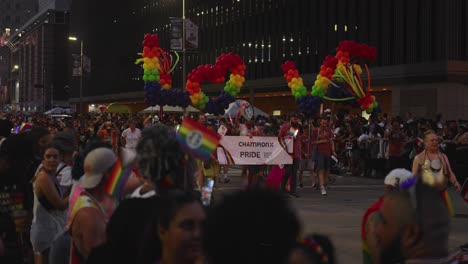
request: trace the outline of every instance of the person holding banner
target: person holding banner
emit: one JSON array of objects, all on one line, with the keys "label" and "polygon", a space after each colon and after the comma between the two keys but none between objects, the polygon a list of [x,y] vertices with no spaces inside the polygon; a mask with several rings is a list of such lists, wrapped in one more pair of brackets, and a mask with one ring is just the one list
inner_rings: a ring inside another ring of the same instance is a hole
[{"label": "person holding banner", "polygon": [[[247,169],[248,171],[248,188],[252,188],[258,186],[260,180],[263,179],[264,175],[264,165],[249,165]],[[257,136],[261,137],[265,136],[264,129],[263,131],[264,127],[265,121],[260,119],[256,121],[255,125],[254,130],[248,133],[249,138],[250,137]]]},{"label": "person holding banner", "polygon": [[316,147],[315,160],[317,164],[317,168],[319,177],[320,190],[322,195],[327,195],[326,188],[325,186],[328,181],[330,174],[330,160],[332,154],[336,156],[335,148],[333,140],[334,136],[333,132],[329,126],[329,121],[327,117],[322,117],[320,120],[320,127],[313,132],[312,138],[316,139],[314,143],[315,143]]},{"label": "person holding banner", "polygon": [[303,128],[302,145],[302,157],[298,173],[299,185],[302,189],[303,185],[303,173],[305,170],[309,170],[312,186],[315,189],[317,189],[314,173],[314,157],[313,153],[314,147],[313,141],[312,134],[314,130],[313,120],[311,118],[307,125]]},{"label": "person holding banner", "polygon": [[291,139],[293,140],[293,151],[292,155],[293,159],[293,163],[285,165],[286,170],[281,183],[281,189],[286,192],[285,188],[288,181],[289,177],[291,177],[290,190],[289,195],[298,198],[299,196],[296,192],[296,181],[298,169],[301,157],[301,137],[300,128],[301,124],[300,115],[294,112],[290,114],[290,122],[283,125],[280,129],[278,137],[282,138]]}]

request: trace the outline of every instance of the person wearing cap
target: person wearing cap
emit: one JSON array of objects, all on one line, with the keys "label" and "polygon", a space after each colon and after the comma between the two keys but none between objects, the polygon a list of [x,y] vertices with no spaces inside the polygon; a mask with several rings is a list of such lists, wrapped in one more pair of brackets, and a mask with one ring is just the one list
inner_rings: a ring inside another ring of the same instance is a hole
[{"label": "person wearing cap", "polygon": [[132,119],[131,121],[130,119],[130,124],[129,128],[125,129],[122,133],[121,137],[122,145],[126,149],[132,152],[136,152],[136,148],[138,143],[141,138],[142,134],[140,129],[136,128],[136,121]]},{"label": "person wearing cap", "polygon": [[296,112],[291,113],[289,123],[285,123],[281,128],[279,132],[278,137],[284,138],[293,139],[293,155],[292,153],[293,160],[292,164],[285,165],[286,169],[282,180],[281,187],[283,191],[286,191],[285,188],[290,176],[291,178],[290,190],[289,195],[293,197],[300,197],[296,192],[296,181],[298,169],[300,163],[301,155],[301,137],[300,128],[301,124],[300,115]]},{"label": "person wearing cap", "polygon": [[107,148],[97,148],[90,152],[86,157],[84,163],[84,175],[79,183],[83,190],[74,203],[72,200],[67,226],[72,238],[70,262],[72,264],[85,262],[92,249],[102,244],[105,240],[105,233],[106,225],[111,213],[105,208],[111,198],[105,193],[105,186],[108,179],[111,175],[113,167],[117,160],[117,157],[111,149]]},{"label": "person wearing cap", "polygon": [[377,226],[378,222],[379,210],[381,206],[383,201],[383,197],[387,194],[393,191],[398,189],[401,183],[406,182],[412,178],[413,176],[410,171],[403,169],[395,169],[390,172],[384,179],[384,195],[379,198],[378,201],[368,208],[363,217],[361,225],[361,234],[363,250],[363,263],[365,264],[378,263],[379,257],[378,245],[375,230]]}]

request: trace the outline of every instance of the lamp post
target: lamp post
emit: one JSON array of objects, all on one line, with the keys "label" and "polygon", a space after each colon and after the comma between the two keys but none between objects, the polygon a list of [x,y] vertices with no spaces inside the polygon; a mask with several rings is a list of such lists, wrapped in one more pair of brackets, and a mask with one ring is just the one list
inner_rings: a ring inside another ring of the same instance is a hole
[{"label": "lamp post", "polygon": [[182,3],[182,51],[183,55],[182,62],[183,63],[182,68],[182,89],[184,88],[186,81],[186,19],[185,8],[186,10],[185,4],[185,0],[183,0]]},{"label": "lamp post", "polygon": [[[79,92],[79,107],[78,112],[81,113],[82,109],[82,99],[83,81],[83,40],[80,40],[80,69]],[[77,37],[71,36],[68,39],[71,41],[77,41],[78,39]]]},{"label": "lamp post", "polygon": [[[186,15],[185,13],[186,9],[185,4],[186,6],[185,0],[182,0],[182,84],[182,88],[180,89],[184,90],[185,89],[186,79]],[[184,108],[184,116],[188,116],[188,113],[187,108]]]}]

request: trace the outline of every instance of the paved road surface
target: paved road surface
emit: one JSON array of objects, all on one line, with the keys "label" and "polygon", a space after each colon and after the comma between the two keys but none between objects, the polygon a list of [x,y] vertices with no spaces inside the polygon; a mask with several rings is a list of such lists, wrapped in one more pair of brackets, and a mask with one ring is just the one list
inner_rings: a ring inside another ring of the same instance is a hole
[{"label": "paved road surface", "polygon": [[[297,190],[301,197],[296,199],[291,199],[292,205],[297,209],[298,215],[302,223],[303,233],[319,233],[327,235],[331,238],[336,248],[339,263],[361,263],[360,225],[362,216],[366,209],[376,201],[383,192],[383,180],[358,177],[344,176],[345,177],[337,176],[337,180],[328,191],[328,196],[321,196],[319,192],[313,190],[310,186],[306,186]],[[468,204],[464,204],[459,195],[451,191],[451,195],[457,217],[453,218],[452,225],[452,232],[450,238],[450,247],[454,249],[461,244],[468,242]],[[235,168],[229,170],[229,175],[231,179],[231,183],[218,185],[219,187],[218,191],[224,193],[243,188],[239,169]],[[307,173],[304,182],[310,183]]]}]

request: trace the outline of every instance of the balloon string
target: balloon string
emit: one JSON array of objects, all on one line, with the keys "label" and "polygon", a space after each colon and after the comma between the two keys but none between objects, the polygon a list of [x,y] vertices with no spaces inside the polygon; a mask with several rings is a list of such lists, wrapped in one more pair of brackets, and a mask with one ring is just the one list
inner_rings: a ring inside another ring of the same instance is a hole
[{"label": "balloon string", "polygon": [[368,67],[367,64],[364,64],[365,68],[366,68],[367,76],[367,80],[368,84],[367,85],[368,92],[370,95],[371,89],[371,85],[370,85],[371,83],[370,72]]},{"label": "balloon string", "polygon": [[170,68],[170,60],[169,62],[165,52],[162,48],[158,48],[158,52],[159,51],[162,58],[162,60],[160,60],[160,63],[161,69],[163,73],[167,73]]},{"label": "balloon string", "polygon": [[135,64],[140,64],[143,60],[143,58],[139,58],[141,59],[137,59],[135,62]]},{"label": "balloon string", "polygon": [[330,101],[340,102],[352,100],[356,99],[356,97],[352,96],[354,97],[340,98],[332,98],[325,96],[323,98]]},{"label": "balloon string", "polygon": [[179,54],[176,52],[174,52],[176,56],[176,60],[175,63],[173,63],[172,67],[168,73],[170,73],[174,70],[177,65],[179,61]]}]

